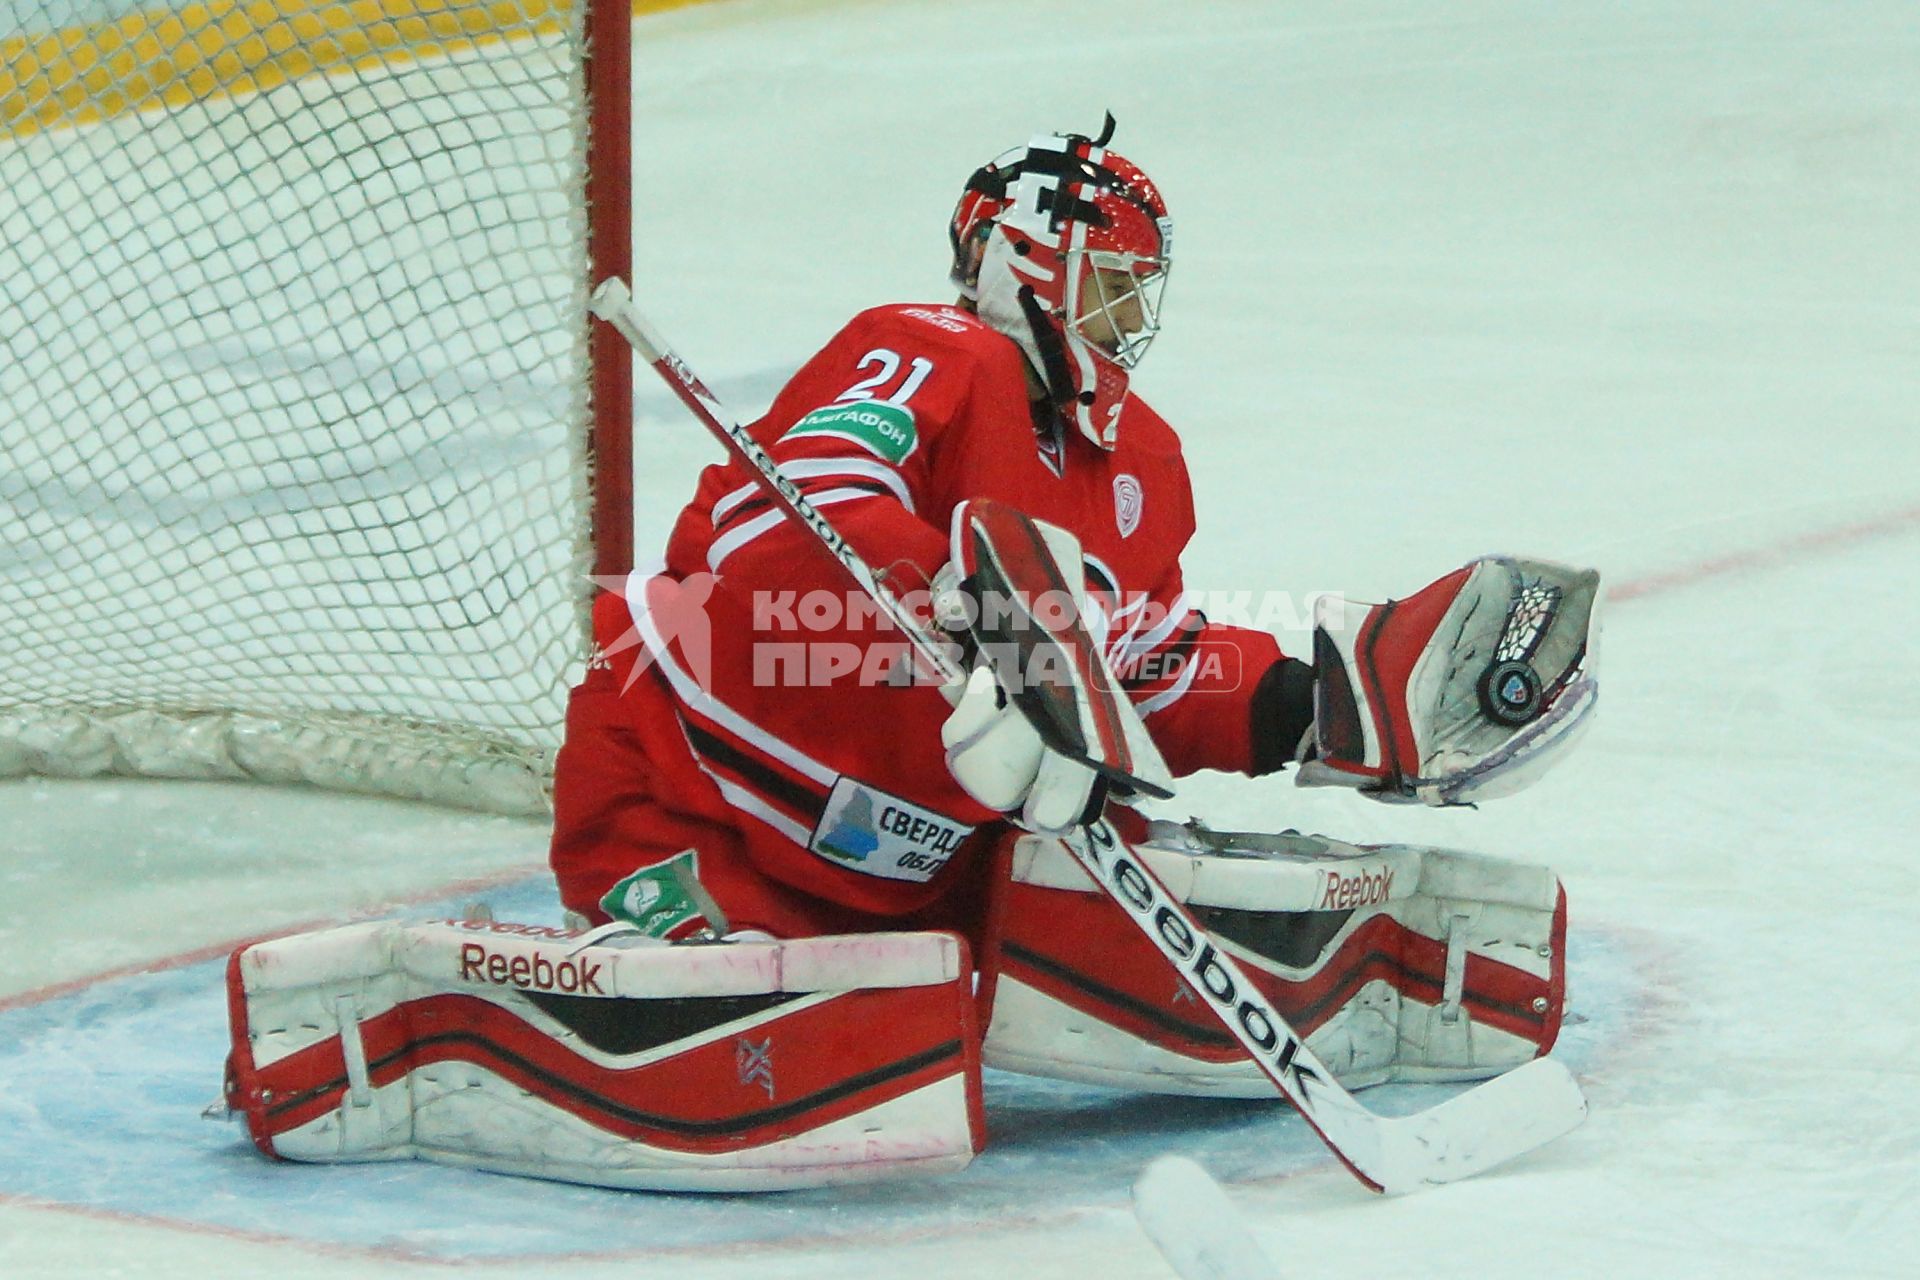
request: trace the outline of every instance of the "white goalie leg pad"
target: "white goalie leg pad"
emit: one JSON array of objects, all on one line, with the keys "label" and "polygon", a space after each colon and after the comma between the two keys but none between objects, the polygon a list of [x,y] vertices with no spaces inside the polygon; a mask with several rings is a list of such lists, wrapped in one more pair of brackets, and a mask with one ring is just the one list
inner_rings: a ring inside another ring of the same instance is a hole
[{"label": "white goalie leg pad", "polygon": [[[1471,1080],[1493,1076],[1547,1052],[1558,1033],[1564,1005],[1565,895],[1548,869],[1416,845],[1355,846],[1317,836],[1222,833],[1156,822],[1140,853],[1209,932],[1209,944],[1235,959],[1350,1089],[1391,1081]],[[1110,905],[1056,841],[1027,836],[1015,847],[1014,879],[996,948],[997,988],[985,1048],[986,1064],[1004,1069],[1153,1092],[1244,1097],[1273,1097],[1274,1087],[1216,1022],[1197,994]]]},{"label": "white goalie leg pad", "polygon": [[950,934],[908,933],[698,945],[661,943],[620,926],[578,931],[487,921],[355,924],[252,945],[233,953],[227,976],[232,1035],[226,1098],[264,1153],[283,1159],[328,1162],[418,1158],[496,1171],[622,1188],[711,1191],[775,1190],[947,1172],[964,1167],[984,1142],[970,959],[964,941]]}]

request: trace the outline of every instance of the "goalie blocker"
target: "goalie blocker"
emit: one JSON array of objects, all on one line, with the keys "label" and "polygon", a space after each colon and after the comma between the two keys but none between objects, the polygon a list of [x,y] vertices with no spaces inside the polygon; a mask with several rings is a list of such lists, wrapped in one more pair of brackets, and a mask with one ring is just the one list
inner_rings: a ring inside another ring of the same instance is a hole
[{"label": "goalie blocker", "polygon": [[[340,1163],[414,1157],[502,1172],[625,1188],[708,1191],[774,1190],[948,1172],[963,1168],[984,1144],[980,1065],[1151,1092],[1269,1098],[1276,1090],[1185,984],[1052,839],[1012,834],[1014,870],[975,984],[968,944],[951,934],[871,934],[787,941],[665,944],[616,925],[583,932],[483,920],[359,924],[250,945],[228,965],[233,1040],[226,1099],[268,1156]],[[1301,834],[1238,835],[1155,822],[1140,852],[1346,1085],[1487,1078],[1547,1052],[1558,1033],[1564,1000],[1565,898],[1549,870],[1410,845],[1361,847]],[[983,1051],[976,1010],[993,1005]]]}]

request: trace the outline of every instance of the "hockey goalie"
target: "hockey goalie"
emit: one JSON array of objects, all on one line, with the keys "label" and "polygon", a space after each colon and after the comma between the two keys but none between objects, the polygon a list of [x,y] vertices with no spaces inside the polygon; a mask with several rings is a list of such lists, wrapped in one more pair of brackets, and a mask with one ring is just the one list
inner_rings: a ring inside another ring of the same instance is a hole
[{"label": "hockey goalie", "polygon": [[[1195,997],[1208,978],[1175,970],[1067,852],[1066,839],[1097,819],[1122,832],[1170,893],[1344,1085],[1491,1078],[1547,1052],[1564,1010],[1565,897],[1550,870],[1460,852],[1148,821],[1132,804],[1201,769],[1348,787],[1373,800],[1463,806],[1515,791],[1553,764],[1593,709],[1596,573],[1521,557],[1485,557],[1380,605],[1323,600],[1308,655],[1287,656],[1272,635],[1204,617],[1180,572],[1195,513],[1177,435],[1130,385],[1158,327],[1172,244],[1166,206],[1151,179],[1098,136],[1043,135],[976,170],[950,225],[957,302],[880,306],[857,315],[793,377],[749,432],[790,486],[952,646],[959,678],[933,678],[809,530],[740,459],[705,470],[658,567],[597,600],[594,659],[572,697],[555,779],[552,866],[572,928],[478,920],[366,924],[256,944],[233,956],[228,1097],[265,1153],[305,1161],[423,1158],[580,1182],[651,1189],[765,1190],[959,1169],[982,1148],[982,1064],[1145,1092],[1275,1097],[1274,1083]],[[1125,770],[1082,741],[1075,717],[1101,706]],[[1033,635],[1086,637],[1091,657],[1061,672]]]}]

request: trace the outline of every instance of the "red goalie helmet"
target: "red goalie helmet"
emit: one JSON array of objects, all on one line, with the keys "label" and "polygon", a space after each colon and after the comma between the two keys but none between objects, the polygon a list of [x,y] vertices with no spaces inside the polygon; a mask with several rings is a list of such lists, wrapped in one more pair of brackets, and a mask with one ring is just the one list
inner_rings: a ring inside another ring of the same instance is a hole
[{"label": "red goalie helmet", "polygon": [[1110,114],[1099,137],[1043,134],[995,159],[970,177],[952,219],[953,280],[986,323],[1018,342],[1064,415],[1102,449],[1112,449],[1131,371],[1159,329],[1160,302],[1168,270],[1171,226],[1163,200],[1150,179],[1134,164],[1106,148],[1115,124]]}]

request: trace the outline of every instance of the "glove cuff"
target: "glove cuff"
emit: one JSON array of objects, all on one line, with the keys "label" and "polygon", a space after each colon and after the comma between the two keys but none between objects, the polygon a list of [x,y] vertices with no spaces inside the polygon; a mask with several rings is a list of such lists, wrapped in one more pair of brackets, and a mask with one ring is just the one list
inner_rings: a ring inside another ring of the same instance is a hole
[{"label": "glove cuff", "polygon": [[1295,658],[1283,658],[1268,668],[1256,686],[1250,705],[1252,744],[1250,776],[1269,775],[1310,755],[1313,744],[1315,674],[1312,666]]}]

